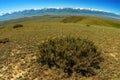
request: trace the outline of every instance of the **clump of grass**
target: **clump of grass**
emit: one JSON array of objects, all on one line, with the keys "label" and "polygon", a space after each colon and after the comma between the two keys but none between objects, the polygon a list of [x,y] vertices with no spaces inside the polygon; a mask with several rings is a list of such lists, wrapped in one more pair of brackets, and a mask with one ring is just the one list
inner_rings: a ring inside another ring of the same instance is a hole
[{"label": "clump of grass", "polygon": [[38,61],[43,67],[43,65],[47,65],[50,68],[55,67],[62,70],[70,76],[71,76],[74,71],[76,74],[79,73],[83,76],[90,76],[98,74],[96,72],[97,69],[100,69],[100,62],[104,59],[101,57],[101,53],[94,44],[93,42],[86,39],[82,39],[70,37],[63,37],[65,38],[61,38],[49,39],[46,41],[40,44],[39,47],[40,52]]}]

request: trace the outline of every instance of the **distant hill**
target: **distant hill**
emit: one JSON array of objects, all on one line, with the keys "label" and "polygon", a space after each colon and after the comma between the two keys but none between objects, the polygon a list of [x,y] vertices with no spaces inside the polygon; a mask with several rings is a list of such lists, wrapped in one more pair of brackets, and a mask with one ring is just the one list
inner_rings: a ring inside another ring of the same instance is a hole
[{"label": "distant hill", "polygon": [[80,15],[78,16],[84,16],[82,15],[86,16],[101,17],[109,18],[120,19],[120,15],[115,14],[113,13],[102,11],[90,9],[83,9],[79,8],[81,9],[77,8],[79,9],[67,8],[58,8],[60,9],[54,8],[46,8],[42,9],[33,9],[21,11],[11,13],[7,13],[1,16],[0,17],[0,21],[3,21],[13,19],[21,18],[35,16],[51,15],[57,15],[61,16],[59,15],[68,16],[73,15],[71,16],[75,15],[74,16]]},{"label": "distant hill", "polygon": [[39,16],[27,17],[16,19],[8,20],[0,22],[0,26],[1,24],[0,28],[1,26],[5,26],[9,24],[10,24],[14,25],[12,24],[17,24],[32,23],[37,24],[41,22],[48,22],[55,23],[53,22],[64,23],[73,23],[87,25],[101,26],[112,27],[120,28],[120,20],[112,19],[102,18],[96,17],[82,16],[57,16],[46,15],[42,16]]},{"label": "distant hill", "polygon": [[120,21],[118,20],[107,19],[103,18],[95,17],[81,16],[70,16],[65,18],[60,22],[69,23],[78,23],[92,25],[105,26],[113,27],[120,28]]}]

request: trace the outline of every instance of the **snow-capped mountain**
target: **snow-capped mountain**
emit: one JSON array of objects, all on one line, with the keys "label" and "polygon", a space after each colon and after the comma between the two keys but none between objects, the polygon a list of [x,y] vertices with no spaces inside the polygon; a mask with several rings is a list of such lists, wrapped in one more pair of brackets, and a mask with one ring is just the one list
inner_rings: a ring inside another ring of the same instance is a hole
[{"label": "snow-capped mountain", "polygon": [[62,16],[74,15],[89,16],[102,17],[111,18],[120,19],[120,15],[115,14],[110,12],[106,12],[101,10],[91,9],[77,8],[44,8],[42,9],[33,9],[20,11],[5,13],[7,14],[1,14],[0,17],[0,21],[3,21],[13,19],[27,17],[36,16],[51,15],[64,15]]}]

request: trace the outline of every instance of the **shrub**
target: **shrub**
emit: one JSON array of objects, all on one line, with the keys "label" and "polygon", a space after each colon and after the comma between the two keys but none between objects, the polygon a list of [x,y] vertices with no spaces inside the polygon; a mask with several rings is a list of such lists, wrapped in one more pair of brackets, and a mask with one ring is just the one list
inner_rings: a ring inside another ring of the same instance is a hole
[{"label": "shrub", "polygon": [[39,47],[40,52],[38,61],[43,67],[43,65],[47,65],[50,68],[55,67],[59,69],[61,69],[70,76],[71,76],[72,72],[79,73],[83,76],[91,76],[96,74],[96,69],[100,69],[100,66],[99,65],[102,60],[102,57],[99,55],[101,54],[98,50],[96,46],[95,47],[94,43],[86,39],[82,39],[70,37],[63,37],[65,38],[60,38],[50,39],[46,41],[45,42],[40,44]]},{"label": "shrub", "polygon": [[0,39],[0,43],[3,43],[4,44],[10,41],[9,38],[2,38],[4,39]]},{"label": "shrub", "polygon": [[85,25],[88,27],[90,27],[90,25],[88,24]]},{"label": "shrub", "polygon": [[21,24],[17,24],[13,26],[14,29],[17,28],[23,27],[23,25]]}]

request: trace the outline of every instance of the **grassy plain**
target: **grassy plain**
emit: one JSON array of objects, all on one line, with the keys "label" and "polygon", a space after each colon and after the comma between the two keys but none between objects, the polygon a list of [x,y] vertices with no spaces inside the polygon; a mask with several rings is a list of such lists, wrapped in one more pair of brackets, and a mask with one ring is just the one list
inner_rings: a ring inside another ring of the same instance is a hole
[{"label": "grassy plain", "polygon": [[[120,63],[120,21],[116,20],[106,19],[91,17],[87,17],[79,16],[81,17],[75,16],[70,17],[56,16],[51,16],[47,15],[47,16],[38,17],[24,18],[18,19],[2,22],[0,23],[3,28],[0,28],[0,39],[7,38],[11,39],[9,40],[11,41],[5,44],[0,44],[0,80],[119,80],[120,78],[120,67],[119,69]],[[103,52],[103,56],[105,57],[105,61],[101,65],[101,70],[98,74],[98,75],[90,77],[82,77],[78,75],[72,75],[72,77],[68,78],[64,77],[64,75],[61,71],[51,70],[46,67],[40,67],[36,60],[37,60],[37,54],[39,54],[38,45],[49,38],[52,38],[62,36],[68,36],[70,35],[75,37],[79,37],[83,39],[88,39],[94,42],[97,47]],[[12,27],[16,24],[21,24],[24,26],[23,27],[15,29]],[[89,24],[90,26],[88,27],[85,25]]]}]

